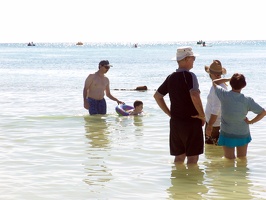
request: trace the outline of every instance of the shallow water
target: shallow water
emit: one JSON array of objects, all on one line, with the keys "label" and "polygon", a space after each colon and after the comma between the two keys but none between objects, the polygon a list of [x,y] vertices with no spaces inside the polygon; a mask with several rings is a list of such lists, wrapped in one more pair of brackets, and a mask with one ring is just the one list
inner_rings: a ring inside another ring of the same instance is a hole
[{"label": "shallow water", "polygon": [[[239,160],[229,161],[222,158],[222,147],[207,145],[204,153],[200,158],[197,166],[175,165],[169,153],[168,139],[169,129],[169,119],[157,106],[152,96],[157,88],[170,72],[175,71],[176,65],[171,59],[174,55],[177,46],[190,44],[200,56],[196,59],[193,71],[198,77],[204,106],[211,82],[203,67],[211,63],[213,59],[220,59],[227,70],[230,77],[235,71],[245,73],[249,85],[242,91],[252,97],[264,107],[266,107],[265,82],[266,41],[250,41],[230,42],[213,42],[212,47],[204,48],[189,43],[141,45],[137,50],[125,45],[86,45],[79,47],[68,44],[41,44],[34,47],[27,47],[21,44],[1,44],[0,89],[0,137],[1,141],[0,184],[0,199],[76,199],[233,199],[263,199],[266,195],[266,180],[263,175],[266,162],[265,137],[265,119],[251,126],[252,141],[249,146],[247,160]],[[110,80],[113,95],[131,106],[136,99],[143,100],[145,116],[139,117],[119,117],[115,111],[116,103],[108,99],[108,115],[91,116],[83,109],[82,92],[84,81],[88,74],[97,70],[97,65],[100,59],[108,59],[114,66],[107,74]],[[147,85],[149,90],[144,92],[129,90],[141,85]]]}]

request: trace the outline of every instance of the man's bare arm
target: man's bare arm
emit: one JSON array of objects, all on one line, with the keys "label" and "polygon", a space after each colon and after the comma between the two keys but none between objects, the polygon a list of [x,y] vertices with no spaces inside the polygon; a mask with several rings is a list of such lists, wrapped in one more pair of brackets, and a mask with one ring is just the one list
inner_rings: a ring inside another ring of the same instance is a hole
[{"label": "man's bare arm", "polygon": [[89,105],[86,99],[87,95],[89,91],[89,88],[92,82],[92,77],[90,74],[86,79],[84,84],[83,95],[84,107],[85,109],[89,109]]},{"label": "man's bare arm", "polygon": [[119,104],[123,104],[125,103],[121,101],[116,98],[112,95],[110,91],[109,81],[108,79],[108,84],[107,84],[105,92],[106,92],[106,96],[112,100],[117,102]]},{"label": "man's bare arm", "polygon": [[164,100],[164,98],[160,93],[156,92],[155,91],[154,97],[157,103],[162,110],[170,117],[171,117],[170,109],[169,109]]}]

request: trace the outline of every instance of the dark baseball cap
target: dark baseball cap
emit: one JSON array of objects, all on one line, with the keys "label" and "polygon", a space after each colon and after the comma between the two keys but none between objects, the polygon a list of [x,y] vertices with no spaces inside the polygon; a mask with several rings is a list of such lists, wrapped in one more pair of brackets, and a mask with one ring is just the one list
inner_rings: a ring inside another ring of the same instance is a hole
[{"label": "dark baseball cap", "polygon": [[108,60],[103,60],[99,62],[99,66],[107,66],[112,67],[114,66],[110,65]]}]

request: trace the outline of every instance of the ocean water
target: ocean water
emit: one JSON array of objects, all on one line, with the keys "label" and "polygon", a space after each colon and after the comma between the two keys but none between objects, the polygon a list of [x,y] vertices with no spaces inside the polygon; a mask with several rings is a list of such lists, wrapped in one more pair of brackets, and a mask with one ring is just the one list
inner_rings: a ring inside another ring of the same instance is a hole
[{"label": "ocean water", "polygon": [[[196,46],[196,42],[180,42],[164,44],[139,44],[139,48],[132,48],[132,44],[92,44],[86,43],[82,46],[68,43],[38,44],[32,48],[24,44],[0,44],[0,141],[0,199],[36,200],[57,199],[75,200],[96,199],[235,199],[266,199],[266,180],[265,176],[266,154],[266,118],[251,126],[252,141],[248,148],[247,160],[237,160],[230,161],[222,158],[223,152],[220,146],[206,145],[204,154],[200,155],[198,166],[175,165],[169,153],[169,119],[159,108],[153,98],[154,92],[170,73],[176,70],[177,64],[172,59],[178,46],[190,45],[198,55],[192,70],[198,77],[204,108],[211,83],[208,75],[204,70],[204,65],[210,65],[214,59],[219,59],[227,70],[227,78],[236,72],[243,73],[247,80],[247,86],[242,92],[253,98],[266,109],[265,80],[266,68],[266,41],[219,41],[207,42],[207,47]],[[143,101],[145,115],[140,117],[119,117],[115,111],[116,102],[107,99],[107,115],[89,116],[87,111],[83,108],[83,99],[82,94],[84,82],[89,73],[94,73],[98,68],[98,62],[103,59],[108,59],[113,66],[107,74],[110,80],[111,93],[120,100],[131,106],[136,99]],[[135,91],[136,86],[148,86],[148,91]],[[251,112],[248,117],[254,117]]]}]

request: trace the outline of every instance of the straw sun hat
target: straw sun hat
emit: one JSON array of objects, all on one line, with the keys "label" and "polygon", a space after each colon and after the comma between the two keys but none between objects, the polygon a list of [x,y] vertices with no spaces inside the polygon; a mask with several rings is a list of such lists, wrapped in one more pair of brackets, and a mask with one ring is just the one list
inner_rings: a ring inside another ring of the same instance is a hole
[{"label": "straw sun hat", "polygon": [[205,71],[209,74],[218,74],[222,75],[226,74],[226,69],[222,67],[222,65],[220,61],[218,60],[213,60],[213,63],[209,66],[205,66]]}]

